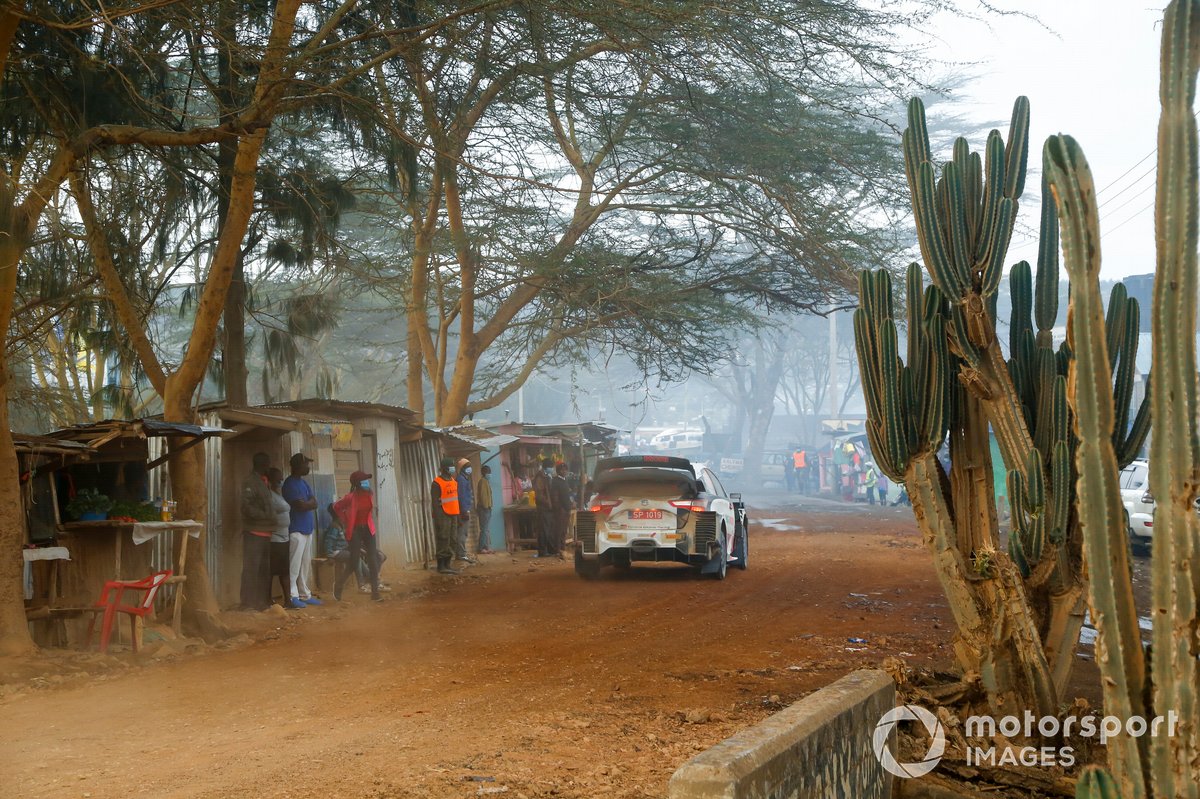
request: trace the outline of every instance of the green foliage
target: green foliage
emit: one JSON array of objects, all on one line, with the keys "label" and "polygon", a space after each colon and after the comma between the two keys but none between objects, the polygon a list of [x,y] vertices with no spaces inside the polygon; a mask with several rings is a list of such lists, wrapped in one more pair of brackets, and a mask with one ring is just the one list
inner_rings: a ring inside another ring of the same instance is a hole
[{"label": "green foliage", "polygon": [[76,518],[85,513],[106,513],[113,505],[113,501],[106,495],[102,493],[97,489],[84,487],[78,490],[75,496],[70,499],[66,506],[66,511],[69,516]]},{"label": "green foliage", "polygon": [[126,500],[118,500],[113,502],[109,512],[109,517],[127,517],[139,522],[152,522],[161,520],[161,511],[159,507],[149,503]]}]

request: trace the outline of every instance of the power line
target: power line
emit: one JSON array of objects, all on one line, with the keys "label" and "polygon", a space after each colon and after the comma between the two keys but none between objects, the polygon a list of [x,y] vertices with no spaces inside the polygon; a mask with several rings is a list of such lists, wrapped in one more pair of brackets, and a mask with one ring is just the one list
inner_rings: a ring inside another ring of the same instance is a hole
[{"label": "power line", "polygon": [[[1098,208],[1102,208],[1107,204],[1138,184],[1146,177],[1154,173],[1157,168],[1157,163],[1152,166],[1135,180],[1114,194],[1109,197],[1099,204]],[[1156,185],[1152,181],[1151,186]]]},{"label": "power line", "polygon": [[1127,199],[1122,203],[1104,214],[1110,216],[1128,205],[1151,189],[1156,187],[1156,181],[1148,184],[1140,191]]},{"label": "power line", "polygon": [[1106,232],[1104,235],[1111,234],[1122,227],[1129,222],[1137,218],[1154,207],[1155,201],[1152,200],[1150,203]]},{"label": "power line", "polygon": [[1119,176],[1104,187],[1097,191],[1097,196],[1108,190],[1149,158],[1156,154],[1157,149],[1155,148]]}]

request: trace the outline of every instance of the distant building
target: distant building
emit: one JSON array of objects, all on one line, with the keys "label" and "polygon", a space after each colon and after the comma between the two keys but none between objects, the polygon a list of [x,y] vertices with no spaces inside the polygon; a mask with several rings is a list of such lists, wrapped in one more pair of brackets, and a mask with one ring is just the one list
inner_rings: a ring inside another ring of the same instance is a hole
[{"label": "distant building", "polygon": [[1150,309],[1152,308],[1153,295],[1154,273],[1140,275],[1134,275],[1123,278],[1123,282],[1127,290],[1129,296],[1137,300],[1139,304],[1140,316],[1139,332],[1149,332],[1151,319]]}]

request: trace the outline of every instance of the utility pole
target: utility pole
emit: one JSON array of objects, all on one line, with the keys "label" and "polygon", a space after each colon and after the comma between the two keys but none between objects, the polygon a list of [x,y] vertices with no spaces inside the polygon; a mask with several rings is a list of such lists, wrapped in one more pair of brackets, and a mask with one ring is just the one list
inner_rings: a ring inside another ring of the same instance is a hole
[{"label": "utility pole", "polygon": [[838,397],[838,353],[836,311],[831,307],[828,317],[829,321],[829,384],[828,388],[829,410],[829,416],[832,420],[838,416],[840,408]]}]

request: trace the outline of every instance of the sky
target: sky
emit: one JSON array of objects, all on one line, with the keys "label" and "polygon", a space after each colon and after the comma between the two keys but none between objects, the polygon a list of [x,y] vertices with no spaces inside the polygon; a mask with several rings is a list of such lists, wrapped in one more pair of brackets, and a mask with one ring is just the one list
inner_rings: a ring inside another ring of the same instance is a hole
[{"label": "sky", "polygon": [[[989,15],[981,22],[944,17],[932,31],[934,50],[948,61],[974,64],[964,68],[978,77],[959,91],[960,110],[974,120],[1003,120],[1005,136],[1014,98],[1024,93],[1031,107],[1029,174],[1007,263],[1026,260],[1035,265],[1042,146],[1049,135],[1067,132],[1079,142],[1090,165],[1098,191],[1101,230],[1102,280],[1154,271],[1154,195],[1158,101],[1158,65],[1163,5],[1146,4],[1141,0],[994,0],[995,7],[1033,13],[1043,24],[1019,18]],[[985,136],[969,139],[973,151],[982,150]]]}]

